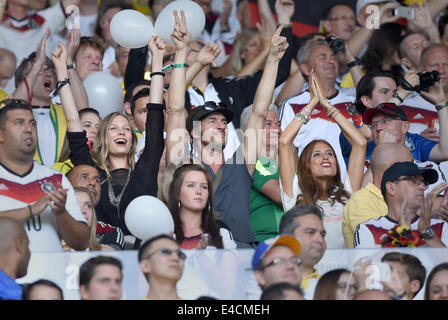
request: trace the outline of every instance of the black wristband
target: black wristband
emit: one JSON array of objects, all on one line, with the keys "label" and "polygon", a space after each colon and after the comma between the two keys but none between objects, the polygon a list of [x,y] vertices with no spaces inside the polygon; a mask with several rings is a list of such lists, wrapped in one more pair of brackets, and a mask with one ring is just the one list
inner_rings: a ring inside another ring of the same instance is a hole
[{"label": "black wristband", "polygon": [[351,68],[357,65],[360,65],[361,63],[360,59],[357,57],[356,56],[355,60],[351,61],[353,62],[347,63],[347,67],[350,68]]},{"label": "black wristband", "polygon": [[164,77],[165,75],[165,73],[163,72],[151,72],[150,75],[152,79],[153,76],[160,75]]},{"label": "black wristband", "polygon": [[397,92],[396,92],[393,94],[393,98],[395,98],[399,100],[401,104],[402,103],[403,103],[404,100],[399,96]]},{"label": "black wristband", "polygon": [[75,69],[75,67],[73,63],[69,65],[67,65],[67,70],[74,69]]},{"label": "black wristband", "polygon": [[163,104],[153,103],[149,103],[145,105],[148,110],[162,110],[166,109],[165,105]]},{"label": "black wristband", "polygon": [[68,78],[66,78],[66,79],[62,81],[58,81],[56,84],[56,88],[54,90],[50,95],[50,97],[55,97],[58,93],[61,88],[67,84],[70,84],[70,82]]}]

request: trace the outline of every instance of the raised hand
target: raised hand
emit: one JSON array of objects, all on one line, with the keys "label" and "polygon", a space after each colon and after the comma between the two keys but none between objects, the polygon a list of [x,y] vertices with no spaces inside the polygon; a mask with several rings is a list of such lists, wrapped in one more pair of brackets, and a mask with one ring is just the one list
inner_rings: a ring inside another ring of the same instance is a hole
[{"label": "raised hand", "polygon": [[316,92],[316,94],[319,100],[319,104],[328,112],[330,108],[333,108],[331,104],[326,97],[321,87],[317,78],[318,77],[314,75],[313,79],[314,85]]},{"label": "raised hand", "polygon": [[149,44],[149,48],[153,57],[158,57],[163,59],[164,56],[166,51],[166,44],[163,39],[159,38],[159,37],[155,35],[151,37]]},{"label": "raised hand", "polygon": [[289,24],[293,15],[295,11],[295,7],[294,2],[293,0],[277,0],[275,3],[275,11],[278,17],[278,22],[281,24]]},{"label": "raised hand", "polygon": [[[318,84],[314,70],[311,70],[311,72],[309,78],[309,84],[310,100],[309,104],[314,107],[315,106],[319,103],[319,95],[318,90],[317,88]],[[312,111],[310,110],[309,110],[310,112]]]},{"label": "raised hand", "polygon": [[435,105],[437,105],[442,104],[446,102],[446,98],[442,83],[442,80],[439,80],[439,81],[429,88],[428,92],[422,91],[420,93],[421,95],[430,101]]},{"label": "raised hand", "polygon": [[185,14],[183,10],[180,11],[181,16],[180,20],[176,10],[173,11],[173,12],[175,20],[175,25],[174,30],[171,36],[171,38],[177,50],[179,51],[186,48],[188,45],[191,39],[191,35],[188,31],[186,24],[186,19]]},{"label": "raised hand", "polygon": [[36,66],[42,66],[45,64],[46,60],[46,43],[51,33],[49,27],[39,43],[37,47],[36,54],[36,58],[35,62]]},{"label": "raised hand", "polygon": [[379,11],[380,15],[380,24],[391,22],[395,22],[399,17],[393,14],[393,10],[399,6],[401,5],[397,2],[389,2],[379,7],[381,8],[380,9]]},{"label": "raised hand", "polygon": [[67,62],[67,51],[66,46],[59,42],[57,47],[53,50],[52,56],[52,60],[55,66],[56,70],[59,70],[64,67],[66,68]]},{"label": "raised hand", "polygon": [[69,33],[67,33],[66,41],[67,51],[68,63],[71,64],[73,60],[74,56],[74,54],[79,46],[80,43],[81,33],[80,29],[75,25],[74,26]]},{"label": "raised hand", "polygon": [[280,34],[284,26],[285,25],[280,25],[277,29],[272,37],[271,41],[270,52],[269,51],[270,56],[276,59],[280,61],[289,45],[287,41],[286,37],[280,36]]},{"label": "raised hand", "polygon": [[215,68],[217,65],[215,59],[220,55],[221,51],[220,47],[215,43],[209,44],[211,43],[207,43],[200,51],[197,56],[195,60],[197,62],[203,65],[207,65],[212,64]]}]

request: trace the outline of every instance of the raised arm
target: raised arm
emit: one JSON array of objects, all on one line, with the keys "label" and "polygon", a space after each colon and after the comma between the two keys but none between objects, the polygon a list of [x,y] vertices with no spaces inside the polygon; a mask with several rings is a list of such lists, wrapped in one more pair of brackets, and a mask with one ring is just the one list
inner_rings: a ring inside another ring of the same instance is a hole
[{"label": "raised arm", "polygon": [[28,73],[25,71],[26,76],[22,82],[20,82],[16,89],[13,93],[13,97],[17,99],[22,99],[27,101],[32,102],[32,93],[37,80],[39,74],[46,61],[46,53],[45,55],[46,47],[46,43],[50,35],[50,29],[48,29],[44,35],[38,45],[36,52],[36,57],[34,62],[29,72]]},{"label": "raised arm", "polygon": [[[62,105],[66,119],[67,127],[67,132],[82,132],[82,128],[78,112],[73,95],[70,83],[68,83],[60,88],[59,92],[60,98],[61,96]],[[59,43],[52,53],[52,59],[56,69],[57,83],[64,81],[69,78],[67,68],[67,49],[63,44]]]},{"label": "raised arm", "polygon": [[315,76],[314,71],[312,71],[309,77],[310,89],[310,101],[295,117],[285,129],[279,139],[279,155],[280,177],[283,190],[287,196],[291,198],[293,195],[293,182],[297,169],[297,151],[293,143],[294,140],[300,130],[300,128],[308,122],[312,111],[319,101],[319,99],[313,84],[313,80]]},{"label": "raised arm", "polygon": [[193,64],[187,68],[186,73],[186,87],[188,87],[196,77],[202,70],[205,66],[212,64],[215,68],[217,65],[215,60],[221,52],[219,45],[215,43],[209,44],[208,42],[200,51],[197,56]]},{"label": "raised arm", "polygon": [[[75,68],[69,68],[68,71],[68,76],[73,94],[74,99],[76,107],[78,111],[88,107],[88,99],[86,91],[78,74]],[[78,47],[80,42],[81,32],[78,26],[74,25],[72,29],[67,35],[67,65],[72,65],[73,63],[74,54]]]},{"label": "raised arm", "polygon": [[[263,129],[265,119],[269,106],[271,102],[275,87],[275,79],[277,75],[279,62],[289,45],[285,37],[279,36],[284,26],[285,25],[281,25],[274,34],[271,41],[270,51],[266,62],[262,77],[257,89],[253,105],[253,110],[248,120],[246,132],[250,135],[245,134],[244,143],[244,153],[247,166],[250,173],[252,174],[255,168],[255,164],[261,151],[261,146],[262,142],[259,138],[258,132]],[[249,137],[254,137],[257,143],[253,143]]]},{"label": "raised arm", "polygon": [[[187,113],[184,107],[185,103],[186,79],[186,68],[173,68],[168,93],[167,115],[168,119],[167,124],[167,132],[166,145],[167,147],[166,156],[168,164],[183,156],[184,152],[185,144],[188,134],[186,131],[186,123]],[[176,48],[176,52],[174,60],[174,64],[185,65],[188,52],[188,46],[191,36],[187,29],[185,14],[181,10],[181,16],[182,20],[180,20],[176,11],[174,11],[176,24],[173,33],[171,37]]]},{"label": "raised arm", "polygon": [[367,142],[359,130],[334,107],[330,103],[323,92],[316,78],[313,80],[319,97],[320,104],[327,112],[327,116],[333,118],[336,122],[352,147],[352,150],[349,157],[349,161],[347,169],[348,176],[350,179],[353,193],[361,188],[364,170],[365,158]]},{"label": "raised arm", "polygon": [[[448,107],[439,107],[437,111],[438,115],[439,123],[439,143],[434,146],[431,151],[429,155],[429,160],[436,162],[439,162],[448,160]],[[421,95],[423,96],[433,103],[436,107],[442,105],[442,106],[446,105],[447,101],[442,84],[442,80],[440,80],[428,90],[430,91],[428,92],[421,91]]]}]

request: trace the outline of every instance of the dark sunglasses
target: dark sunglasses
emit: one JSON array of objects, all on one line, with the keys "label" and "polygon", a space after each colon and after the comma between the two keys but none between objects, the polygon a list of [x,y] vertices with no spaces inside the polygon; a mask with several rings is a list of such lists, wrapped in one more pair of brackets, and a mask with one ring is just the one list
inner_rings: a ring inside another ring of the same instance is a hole
[{"label": "dark sunglasses", "polygon": [[13,107],[18,108],[26,108],[30,109],[32,108],[31,104],[27,101],[20,99],[5,99],[1,101],[0,102],[0,112],[5,112],[13,108]]}]

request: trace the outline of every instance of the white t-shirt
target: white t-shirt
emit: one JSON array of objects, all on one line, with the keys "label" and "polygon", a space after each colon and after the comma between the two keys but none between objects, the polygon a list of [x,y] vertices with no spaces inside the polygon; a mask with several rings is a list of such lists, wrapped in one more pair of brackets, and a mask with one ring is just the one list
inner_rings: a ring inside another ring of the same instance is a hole
[{"label": "white t-shirt", "polygon": [[32,109],[34,117],[36,120],[37,126],[38,140],[38,144],[41,157],[44,165],[49,166],[53,165],[56,161],[56,136],[55,129],[51,120],[50,113],[50,108],[35,108],[37,109]]},{"label": "white t-shirt", "polygon": [[[323,213],[323,224],[326,231],[325,239],[327,244],[327,248],[345,248],[345,247],[342,229],[342,217],[344,209],[344,205],[336,200],[332,206],[329,200],[316,200],[318,201],[314,204],[322,209]],[[285,212],[293,208],[296,204],[297,197],[302,193],[299,186],[297,175],[294,175],[293,186],[293,196],[289,197],[284,191],[282,186],[281,177],[279,180],[283,208]],[[352,193],[352,189],[349,177],[347,175],[344,185],[344,189],[351,197]]]},{"label": "white t-shirt", "polygon": [[[294,141],[294,145],[298,148],[299,157],[304,148],[312,141],[318,139],[324,139],[332,146],[335,151],[339,164],[341,175],[341,181],[344,181],[347,173],[345,164],[340,145],[339,138],[341,131],[336,122],[328,119],[325,110],[319,106],[316,106],[313,111],[310,120],[307,124],[302,126]],[[298,95],[294,96],[283,101],[280,107],[280,112],[281,128],[283,132],[301,109],[309,103],[310,97],[309,91],[304,91]],[[349,95],[353,90],[340,89],[336,95],[327,100],[334,106],[350,121],[356,124],[360,124],[361,116],[357,112],[354,103],[355,97]]]},{"label": "white t-shirt", "polygon": [[439,127],[438,115],[434,105],[422,98],[420,94],[411,93],[411,95],[406,98],[400,106],[406,114],[408,118],[410,125],[409,132],[419,134],[430,126],[438,129]]},{"label": "white t-shirt", "polygon": [[[83,215],[72,186],[68,180],[64,175],[57,171],[34,162],[31,171],[22,176],[15,174],[0,164],[0,211],[18,209],[32,204],[41,198],[46,192],[55,189],[60,183],[64,189],[68,189],[66,204],[65,206],[66,210],[75,220],[87,223]],[[30,249],[32,253],[37,252],[62,252],[60,235],[57,228],[56,219],[49,205],[39,216],[34,216],[23,223],[30,241]]]}]

